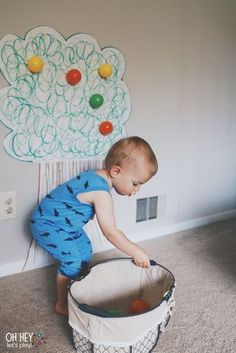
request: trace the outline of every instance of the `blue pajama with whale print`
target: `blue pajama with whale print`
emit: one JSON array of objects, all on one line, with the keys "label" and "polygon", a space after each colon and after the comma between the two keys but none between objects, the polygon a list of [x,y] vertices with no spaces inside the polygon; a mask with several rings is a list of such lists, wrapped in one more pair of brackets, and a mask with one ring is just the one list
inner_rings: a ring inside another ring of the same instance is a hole
[{"label": "blue pajama with whale print", "polygon": [[89,170],[60,185],[50,192],[39,204],[34,210],[31,216],[30,225],[32,235],[38,244],[60,262],[59,272],[67,277],[74,278],[79,275],[83,268],[92,258],[92,246],[91,242],[82,227],[93,217],[95,212],[93,204],[84,203],[77,199],[78,195],[86,192],[102,190],[110,192],[109,186],[107,180],[96,173],[96,170]]}]

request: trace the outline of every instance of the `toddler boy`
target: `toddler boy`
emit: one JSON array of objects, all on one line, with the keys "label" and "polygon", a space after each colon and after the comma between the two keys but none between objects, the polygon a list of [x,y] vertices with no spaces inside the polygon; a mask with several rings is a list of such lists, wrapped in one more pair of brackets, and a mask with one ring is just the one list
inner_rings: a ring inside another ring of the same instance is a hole
[{"label": "toddler boy", "polygon": [[139,137],[134,136],[119,140],[111,147],[105,159],[104,169],[98,170],[89,170],[58,186],[47,195],[34,210],[30,222],[32,235],[38,243],[55,258],[59,260],[60,264],[57,275],[57,299],[55,310],[61,314],[68,315],[67,300],[67,288],[71,280],[79,275],[92,258],[92,244],[82,227],[96,214],[98,222],[103,234],[113,245],[133,258],[134,263],[145,268],[150,266],[149,258],[141,248],[128,239],[122,231],[117,229],[114,214],[112,197],[109,189],[114,188],[118,194],[132,196],[139,190],[141,185],[147,182],[157,172],[158,166],[155,155],[150,146],[145,140]]}]

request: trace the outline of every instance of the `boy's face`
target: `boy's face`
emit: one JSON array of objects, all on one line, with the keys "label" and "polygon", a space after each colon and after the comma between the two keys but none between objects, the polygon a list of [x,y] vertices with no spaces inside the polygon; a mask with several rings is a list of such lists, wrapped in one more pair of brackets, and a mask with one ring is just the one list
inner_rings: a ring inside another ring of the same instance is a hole
[{"label": "boy's face", "polygon": [[112,185],[118,194],[125,195],[130,196],[135,195],[139,190],[141,185],[147,182],[151,178],[150,174],[149,169],[146,163],[141,163],[135,166],[125,166],[121,167],[117,166],[112,167],[111,172],[111,177]]}]

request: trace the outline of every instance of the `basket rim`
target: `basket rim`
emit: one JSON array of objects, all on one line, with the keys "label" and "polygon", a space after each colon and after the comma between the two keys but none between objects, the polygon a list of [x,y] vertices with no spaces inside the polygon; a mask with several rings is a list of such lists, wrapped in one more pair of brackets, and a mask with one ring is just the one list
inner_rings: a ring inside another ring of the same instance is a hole
[{"label": "basket rim", "polygon": [[72,280],[68,288],[68,293],[80,310],[90,314],[101,318],[112,319],[117,319],[122,318],[133,317],[139,315],[144,315],[154,310],[160,306],[164,301],[168,302],[168,300],[172,297],[175,287],[175,278],[172,272],[161,264],[157,263],[153,260],[150,260],[151,264],[151,266],[158,266],[162,268],[168,272],[171,275],[172,279],[172,283],[169,289],[159,303],[150,309],[147,310],[143,313],[132,313],[124,314],[117,316],[113,316],[108,313],[104,314],[103,310],[100,310],[93,306],[85,304],[80,304],[73,296],[71,292],[71,288],[73,284],[82,280],[90,273],[91,269],[97,266],[98,265],[113,261],[116,261],[129,260],[133,261],[133,259],[129,257],[117,257],[119,258],[115,258],[103,260],[95,264],[90,267],[89,268],[86,274],[84,274],[80,277],[78,279]]}]

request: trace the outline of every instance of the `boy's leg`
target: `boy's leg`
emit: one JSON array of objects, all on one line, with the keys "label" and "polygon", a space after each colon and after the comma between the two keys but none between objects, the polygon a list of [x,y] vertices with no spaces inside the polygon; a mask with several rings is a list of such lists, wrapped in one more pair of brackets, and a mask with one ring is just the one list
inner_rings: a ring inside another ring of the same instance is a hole
[{"label": "boy's leg", "polygon": [[[72,278],[75,278],[79,274],[83,267],[82,265],[90,261],[92,256],[92,248],[91,243],[83,229],[78,232],[72,232],[68,233],[60,229],[60,233],[51,226],[46,233],[44,228],[39,227],[33,233],[36,240],[44,249],[60,262],[60,265],[56,280],[57,294],[57,301],[55,307],[55,311],[61,314],[68,315],[68,302],[67,304],[68,287]],[[33,223],[34,227],[35,223]]]},{"label": "boy's leg", "polygon": [[55,311],[60,314],[62,314],[68,316],[68,304],[67,299],[68,291],[68,287],[71,281],[71,279],[59,273],[57,273],[56,281],[57,291],[57,301],[55,307]]},{"label": "boy's leg", "polygon": [[68,292],[68,287],[71,281],[71,279],[75,278],[86,268],[86,264],[88,264],[92,257],[92,247],[91,242],[87,236],[83,229],[79,232],[74,234],[74,241],[68,244],[63,256],[58,256],[60,263],[59,270],[56,281],[57,283],[57,301],[55,307],[55,311],[58,313],[63,314],[68,316],[68,298],[67,300]]}]

